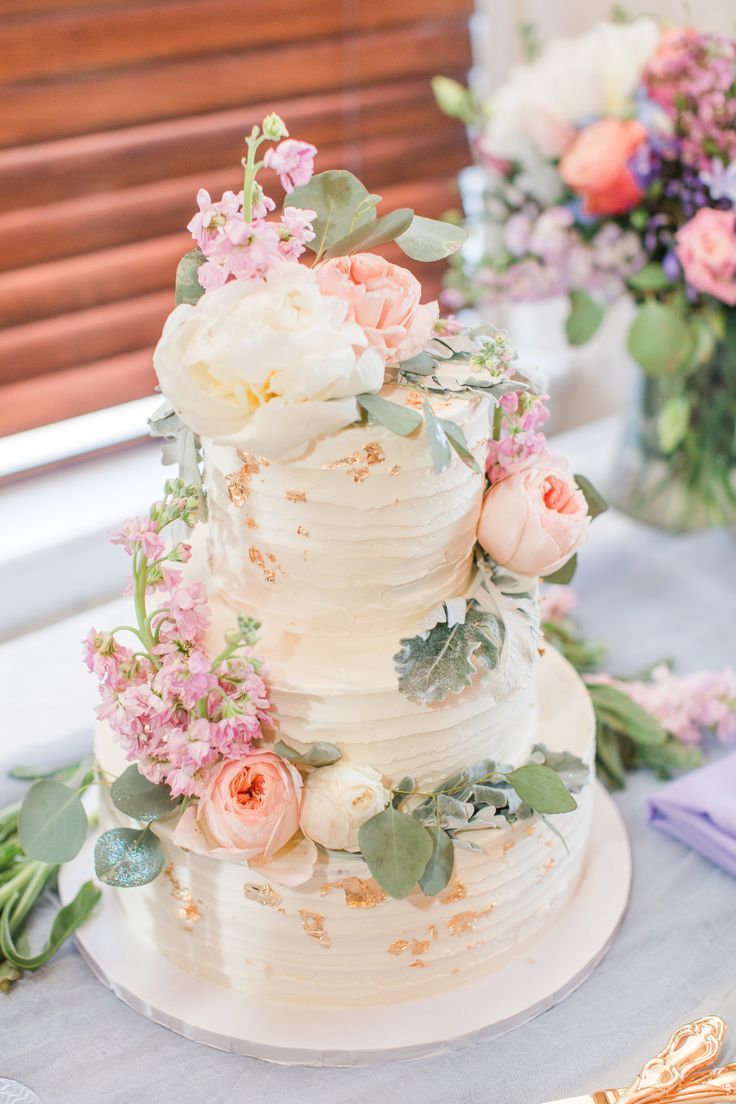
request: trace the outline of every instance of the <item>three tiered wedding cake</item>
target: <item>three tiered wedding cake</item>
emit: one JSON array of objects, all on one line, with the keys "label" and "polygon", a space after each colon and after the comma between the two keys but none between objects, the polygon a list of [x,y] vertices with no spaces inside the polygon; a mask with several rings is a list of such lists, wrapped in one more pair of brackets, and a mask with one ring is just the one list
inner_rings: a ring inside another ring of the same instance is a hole
[{"label": "three tiered wedding cake", "polygon": [[[128,926],[185,971],[267,1000],[343,1006],[400,1001],[450,989],[510,961],[548,927],[575,889],[585,855],[591,812],[594,727],[581,684],[558,654],[544,649],[538,625],[537,581],[564,571],[587,532],[589,485],[549,453],[543,434],[545,396],[518,369],[502,333],[466,330],[420,301],[421,287],[409,272],[369,251],[391,240],[417,260],[436,260],[459,248],[463,232],[403,210],[376,216],[377,200],[349,172],[312,173],[314,147],[289,139],[280,119],[270,115],[247,141],[244,190],[213,203],[203,191],[191,229],[198,245],[179,265],[177,299],[154,358],[168,404],[153,423],[182,468],[148,518],[132,520],[115,539],[132,555],[135,646],[127,649],[114,634],[91,631],[86,656],[103,684],[95,751],[105,788],[96,866],[99,879],[117,887]],[[539,743],[539,700],[554,701],[565,746]],[[288,197],[279,219],[256,178],[263,167],[277,171]],[[199,510],[200,522],[191,545],[180,538]]]}]

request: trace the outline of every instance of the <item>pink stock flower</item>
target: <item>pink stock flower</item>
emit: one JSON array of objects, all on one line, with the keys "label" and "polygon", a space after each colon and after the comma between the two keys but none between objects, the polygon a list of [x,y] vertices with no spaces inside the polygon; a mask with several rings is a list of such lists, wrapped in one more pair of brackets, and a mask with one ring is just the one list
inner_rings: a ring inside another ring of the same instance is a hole
[{"label": "pink stock flower", "polygon": [[213,202],[208,191],[200,188],[196,196],[199,212],[192,218],[187,227],[202,251],[206,255],[211,247],[223,233],[228,221],[236,217],[242,208],[242,192],[238,194],[231,191],[226,191],[219,202]]},{"label": "pink stock flower", "polygon": [[111,543],[122,545],[129,555],[140,549],[149,560],[158,559],[163,553],[165,549],[165,542],[156,529],[156,523],[154,519],[148,518],[144,519],[134,518],[126,521],[120,531],[111,534]]},{"label": "pink stock flower", "polygon": [[315,234],[312,224],[317,215],[316,211],[288,206],[284,208],[279,232],[281,238],[279,248],[282,257],[287,260],[296,260],[303,253],[307,243],[315,239]]},{"label": "pink stock flower", "polygon": [[409,359],[422,350],[431,337],[440,310],[436,302],[421,304],[421,284],[409,271],[374,254],[357,253],[350,256],[329,259],[317,268],[317,280],[322,292],[345,300],[348,305],[348,317],[362,327],[370,345],[378,349],[390,365]]},{"label": "pink stock flower", "polygon": [[166,656],[163,664],[153,680],[153,687],[164,699],[180,701],[185,708],[191,710],[217,686],[217,678],[211,671],[209,658],[203,651],[194,650],[185,658],[175,654]]},{"label": "pink stock flower", "polygon": [[540,613],[542,621],[563,621],[567,619],[578,602],[578,597],[573,588],[567,585],[554,585],[544,588],[540,601]]},{"label": "pink stock flower", "polygon": [[695,290],[711,295],[732,307],[736,305],[736,213],[732,210],[719,210],[703,206],[677,233],[675,251],[682,266],[686,280]]},{"label": "pink stock flower", "polygon": [[264,167],[273,169],[278,174],[281,184],[285,191],[289,193],[296,187],[308,183],[313,174],[314,166],[314,159],[317,152],[317,148],[309,143],[292,139],[285,139],[276,146],[268,149],[265,154],[263,161]]},{"label": "pink stock flower", "polygon": [[176,637],[182,638],[187,641],[197,641],[203,637],[211,623],[211,612],[207,600],[206,588],[202,581],[196,580],[188,584],[177,587],[171,594],[163,616],[164,624],[161,633],[162,640],[166,641]]},{"label": "pink stock flower", "polygon": [[484,500],[478,528],[478,541],[492,559],[512,571],[531,576],[546,576],[558,570],[585,541],[590,521],[584,497],[567,471],[559,463],[554,465],[541,463],[511,475],[492,485]]}]

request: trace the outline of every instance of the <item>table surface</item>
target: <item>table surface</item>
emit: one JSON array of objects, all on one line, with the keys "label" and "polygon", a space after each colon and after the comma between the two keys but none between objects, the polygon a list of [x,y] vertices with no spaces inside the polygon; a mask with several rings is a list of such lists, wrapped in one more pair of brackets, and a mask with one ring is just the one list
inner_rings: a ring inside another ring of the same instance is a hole
[{"label": "table surface", "polygon": [[[362,1070],[279,1068],[203,1048],[160,1028],[127,1008],[93,977],[71,944],[38,974],[27,976],[0,1000],[0,1075],[31,1085],[45,1104],[130,1104],[198,1104],[281,1097],[304,1104],[371,1104],[382,1097],[401,1103],[535,1104],[627,1082],[640,1064],[658,1050],[674,1027],[700,1015],[717,1013],[736,1022],[735,882],[696,854],[646,827],[646,798],[659,785],[650,774],[632,775],[627,790],[616,798],[633,840],[634,878],[630,908],[612,951],[590,979],[565,1003],[506,1036],[438,1059]],[[736,588],[732,579],[736,534],[716,532],[675,537],[648,529],[612,512],[599,520],[583,555],[576,583],[585,630],[609,643],[609,670],[631,672],[661,657],[671,657],[681,671],[732,663],[736,654]],[[94,691],[78,677],[78,639],[89,623],[107,624],[112,608],[74,618],[39,637],[34,633],[0,650],[0,671],[10,676],[9,737],[0,753],[7,760],[12,741],[15,760],[53,753],[63,761],[89,742],[88,714]],[[594,471],[604,465],[603,444],[592,431],[569,435],[566,444],[578,470]],[[43,695],[23,693],[30,654],[47,667],[49,683]],[[0,802],[14,796],[14,786],[0,779]],[[736,1061],[736,1023],[733,1040],[726,1043],[725,1057]],[[48,702],[60,701],[51,714]]]}]

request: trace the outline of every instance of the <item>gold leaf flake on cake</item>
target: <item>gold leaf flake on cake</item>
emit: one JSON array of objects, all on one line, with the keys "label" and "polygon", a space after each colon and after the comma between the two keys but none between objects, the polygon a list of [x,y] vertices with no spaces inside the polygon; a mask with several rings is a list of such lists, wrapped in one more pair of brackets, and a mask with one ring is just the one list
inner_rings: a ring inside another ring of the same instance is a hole
[{"label": "gold leaf flake on cake", "polygon": [[305,491],[297,490],[288,490],[283,494],[287,501],[294,502],[307,502],[307,496]]},{"label": "gold leaf flake on cake", "polygon": [[400,471],[400,465],[396,464],[395,463],[390,470],[390,475],[393,476],[397,475]]},{"label": "gold leaf flake on cake", "polygon": [[408,392],[406,399],[406,405],[414,409],[421,411],[423,408],[424,399],[420,393],[414,390]]},{"label": "gold leaf flake on cake", "polygon": [[299,913],[302,918],[303,928],[305,933],[321,945],[328,949],[331,945],[331,940],[324,927],[324,922],[325,918],[323,914],[304,909],[298,909]]},{"label": "gold leaf flake on cake", "polygon": [[256,547],[250,546],[248,553],[250,562],[261,569],[265,569],[265,563],[263,555]]},{"label": "gold leaf flake on cake", "polygon": [[418,956],[426,953],[430,946],[430,940],[422,940],[412,939],[410,945],[411,949],[411,953]]},{"label": "gold leaf flake on cake", "polygon": [[452,917],[448,922],[448,929],[451,935],[456,936],[469,933],[474,931],[479,920],[493,911],[493,904],[489,904],[485,909],[479,911],[469,910],[459,913]]},{"label": "gold leaf flake on cake", "polygon": [[503,843],[502,850],[503,855],[507,854],[515,845],[515,840],[508,840]]},{"label": "gold leaf flake on cake", "polygon": [[282,899],[275,889],[270,884],[246,883],[243,888],[244,895],[247,899],[255,902],[265,907],[268,907],[279,913],[285,913],[282,903]]},{"label": "gold leaf flake on cake", "polygon": [[296,529],[297,535],[304,537],[309,537],[309,531],[304,526],[300,525]]},{"label": "gold leaf flake on cake", "polygon": [[361,467],[359,468],[352,469],[350,473],[352,476],[354,483],[361,483],[368,477],[369,471],[367,467]]},{"label": "gold leaf flake on cake", "polygon": [[364,452],[367,464],[371,466],[381,464],[385,462],[385,455],[379,443],[377,442],[370,442],[365,445]]},{"label": "gold leaf flake on cake", "polygon": [[246,524],[249,529],[253,530],[259,527],[254,517],[250,516],[246,516]]},{"label": "gold leaf flake on cake", "polygon": [[420,959],[418,959],[410,963],[410,968],[422,968],[426,967],[427,963]]},{"label": "gold leaf flake on cake", "polygon": [[242,506],[251,493],[251,479],[260,473],[262,467],[266,467],[270,464],[266,458],[258,457],[238,449],[237,454],[238,458],[242,463],[242,467],[237,471],[226,475],[226,483],[229,497],[235,506]]},{"label": "gold leaf flake on cake", "polygon": [[454,882],[450,890],[441,899],[441,903],[448,904],[463,900],[467,895],[467,889],[462,879],[458,877]]},{"label": "gold leaf flake on cake", "polygon": [[273,570],[267,569],[263,571],[265,579],[268,583],[276,583],[276,574]]},{"label": "gold leaf flake on cake", "polygon": [[194,901],[189,890],[182,886],[175,874],[173,863],[163,867],[163,873],[170,886],[171,896],[179,903],[178,914],[180,918],[188,924],[193,925],[198,922],[201,916],[200,909]]},{"label": "gold leaf flake on cake", "polygon": [[430,925],[428,930],[432,940],[438,940],[438,928],[434,925]]},{"label": "gold leaf flake on cake", "polygon": [[321,470],[337,470],[355,465],[361,463],[364,459],[364,454],[363,449],[359,449],[350,455],[321,465]]},{"label": "gold leaf flake on cake", "polygon": [[410,945],[410,941],[405,939],[397,939],[388,945],[388,953],[395,956],[402,954]]},{"label": "gold leaf flake on cake", "polygon": [[345,896],[345,902],[347,907],[355,909],[374,909],[387,900],[388,894],[372,879],[361,879],[357,877],[350,876],[333,883],[325,883],[320,890],[321,896],[325,896],[330,893],[332,889],[343,889]]}]

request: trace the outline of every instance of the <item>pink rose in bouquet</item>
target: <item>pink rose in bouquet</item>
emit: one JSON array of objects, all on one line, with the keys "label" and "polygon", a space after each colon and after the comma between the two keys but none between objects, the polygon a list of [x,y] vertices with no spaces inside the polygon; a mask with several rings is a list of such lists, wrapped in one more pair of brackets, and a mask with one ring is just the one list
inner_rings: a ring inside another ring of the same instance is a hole
[{"label": "pink rose in bouquet", "polygon": [[605,215],[625,212],[637,204],[644,194],[628,165],[632,156],[647,137],[647,131],[640,121],[629,119],[607,118],[594,123],[580,131],[561,159],[559,168],[562,179],[571,189],[581,195],[586,213],[593,215]]},{"label": "pink rose in bouquet", "polygon": [[420,352],[429,339],[439,314],[437,302],[420,304],[421,285],[411,272],[376,255],[368,253],[357,254],[328,260],[317,268],[317,278],[322,293],[344,299],[348,303],[349,317],[363,328],[370,345],[380,350],[387,363],[396,363],[409,359]]},{"label": "pink rose in bouquet", "polygon": [[512,571],[531,576],[547,576],[558,570],[585,541],[590,522],[585,498],[570,475],[563,467],[540,463],[502,479],[492,485],[484,500],[478,530],[478,541],[492,559]]},{"label": "pink rose in bouquet", "polygon": [[676,233],[676,253],[689,284],[698,291],[709,294],[731,306],[736,306],[736,215],[733,210],[721,210],[703,207]]}]

